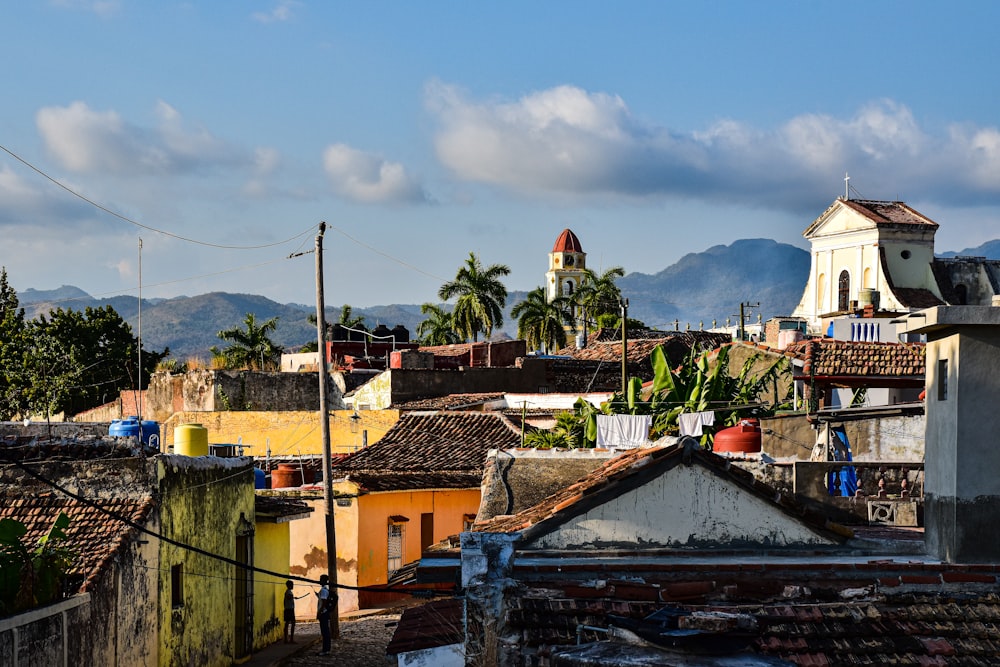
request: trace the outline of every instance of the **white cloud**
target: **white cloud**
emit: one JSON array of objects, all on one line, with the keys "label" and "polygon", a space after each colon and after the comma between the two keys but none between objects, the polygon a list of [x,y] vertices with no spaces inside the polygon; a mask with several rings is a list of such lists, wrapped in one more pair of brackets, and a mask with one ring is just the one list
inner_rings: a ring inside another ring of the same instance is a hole
[{"label": "white cloud", "polygon": [[82,219],[93,211],[67,194],[49,188],[41,189],[23,178],[8,165],[0,163],[0,226],[23,225],[47,227],[62,225],[66,219]]},{"label": "white cloud", "polygon": [[240,157],[235,150],[203,129],[186,127],[181,115],[167,103],[160,101],[155,109],[160,122],[155,128],[144,128],[129,124],[115,111],[94,111],[85,102],[77,101],[65,107],[44,107],[36,113],[36,124],[48,151],[64,168],[81,173],[100,172],[119,174],[152,173],[181,173],[212,165],[238,161]]},{"label": "white cloud", "polygon": [[417,181],[409,175],[401,164],[388,161],[377,155],[358,150],[344,144],[335,144],[327,147],[323,154],[324,169],[333,188],[339,195],[350,200],[365,203],[394,202],[419,202],[426,201],[427,197]]},{"label": "white cloud", "polygon": [[301,3],[294,0],[279,0],[272,10],[265,12],[255,12],[251,15],[254,21],[266,24],[287,21],[293,18],[294,11]]},{"label": "white cloud", "polygon": [[538,195],[555,194],[586,198],[596,193],[634,197],[667,196],[720,200],[795,210],[839,193],[844,173],[849,171],[865,196],[873,198],[926,195],[957,201],[966,196],[1000,202],[1000,132],[995,127],[952,128],[943,136],[934,136],[920,127],[909,108],[890,99],[871,102],[846,120],[823,114],[802,114],[773,129],[755,128],[733,119],[722,119],[706,129],[684,133],[636,120],[621,97],[564,86],[534,92],[515,100],[472,100],[456,87],[434,82],[426,88],[427,107],[438,123],[435,146],[439,160],[460,179]]}]

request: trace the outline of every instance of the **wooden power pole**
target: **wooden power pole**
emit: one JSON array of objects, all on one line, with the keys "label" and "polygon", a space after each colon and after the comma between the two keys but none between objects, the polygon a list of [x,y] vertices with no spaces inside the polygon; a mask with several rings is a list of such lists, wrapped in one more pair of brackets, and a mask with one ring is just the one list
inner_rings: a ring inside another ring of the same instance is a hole
[{"label": "wooden power pole", "polygon": [[323,267],[323,238],[327,224],[321,221],[315,241],[316,269],[316,291],[319,393],[319,405],[323,454],[324,499],[327,558],[327,569],[330,580],[330,595],[328,600],[331,610],[329,621],[332,640],[339,638],[339,594],[337,570],[337,557],[333,492],[332,485],[332,459],[329,426],[329,415],[327,403],[328,383],[327,350],[325,338],[325,313]]}]

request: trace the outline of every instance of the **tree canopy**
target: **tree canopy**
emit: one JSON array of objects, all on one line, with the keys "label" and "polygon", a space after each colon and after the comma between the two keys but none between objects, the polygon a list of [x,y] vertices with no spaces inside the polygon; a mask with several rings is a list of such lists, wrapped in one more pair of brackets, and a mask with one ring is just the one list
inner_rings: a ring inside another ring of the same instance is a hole
[{"label": "tree canopy", "polygon": [[231,344],[223,350],[213,346],[210,350],[214,359],[220,361],[225,369],[275,370],[280,367],[282,348],[271,340],[270,335],[276,330],[279,317],[273,317],[259,324],[254,313],[246,313],[242,327],[238,325],[218,332],[218,338]]},{"label": "tree canopy", "polygon": [[461,342],[461,338],[455,330],[452,314],[439,306],[429,303],[423,303],[421,307],[421,313],[428,316],[417,325],[416,332],[423,345],[447,345]]},{"label": "tree canopy", "polygon": [[48,417],[59,412],[75,414],[116,399],[122,390],[144,388],[159,362],[169,354],[169,349],[159,352],[144,352],[141,356],[142,370],[140,387],[139,358],[139,341],[132,334],[131,328],[111,306],[96,308],[88,307],[83,312],[60,308],[26,322],[15,291],[9,287],[4,269],[0,274],[0,419],[6,420],[33,415]]},{"label": "tree canopy", "polygon": [[441,286],[438,295],[444,302],[457,297],[452,314],[454,331],[467,340],[477,341],[479,333],[484,333],[487,339],[495,329],[503,325],[503,310],[506,304],[507,290],[501,278],[510,274],[510,268],[502,264],[493,264],[484,268],[475,253],[470,252],[469,257],[457,273],[455,279]]},{"label": "tree canopy", "polygon": [[524,339],[529,350],[541,349],[545,353],[566,347],[567,335],[565,327],[573,325],[569,298],[561,296],[548,301],[544,289],[540,287],[528,293],[525,299],[514,306],[510,315],[518,320],[518,337]]}]

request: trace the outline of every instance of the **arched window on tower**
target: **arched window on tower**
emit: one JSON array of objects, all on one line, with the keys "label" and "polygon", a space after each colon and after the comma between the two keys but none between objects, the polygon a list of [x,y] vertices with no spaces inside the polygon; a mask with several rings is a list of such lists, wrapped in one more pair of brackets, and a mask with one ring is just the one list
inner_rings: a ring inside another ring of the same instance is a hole
[{"label": "arched window on tower", "polygon": [[838,281],[838,311],[845,311],[849,308],[850,285],[850,277],[848,271],[845,270],[840,273]]},{"label": "arched window on tower", "polygon": [[573,293],[575,285],[574,281],[570,280],[566,280],[564,284],[563,295],[566,296],[571,296]]}]

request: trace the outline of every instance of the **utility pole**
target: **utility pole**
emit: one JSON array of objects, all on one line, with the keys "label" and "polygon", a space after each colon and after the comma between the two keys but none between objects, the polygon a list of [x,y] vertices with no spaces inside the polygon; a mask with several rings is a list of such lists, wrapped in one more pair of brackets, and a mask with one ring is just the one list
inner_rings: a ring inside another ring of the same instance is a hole
[{"label": "utility pole", "polygon": [[323,249],[322,244],[326,226],[326,222],[321,222],[315,241],[316,269],[316,290],[319,392],[319,405],[323,454],[324,498],[327,559],[327,569],[330,580],[330,594],[328,602],[332,609],[329,620],[331,639],[339,639],[339,594],[337,570],[337,557],[333,493],[332,484],[332,461],[327,398],[328,378],[325,333],[323,263]]},{"label": "utility pole", "polygon": [[621,314],[621,336],[622,340],[621,357],[621,374],[622,392],[623,396],[627,396],[628,373],[627,368],[627,315],[629,303],[628,299],[620,299],[619,303]]},{"label": "utility pole", "polygon": [[752,304],[748,302],[740,302],[739,323],[739,341],[745,341],[746,339],[745,318],[746,320],[745,312],[745,308],[759,308],[760,304],[759,303]]}]

